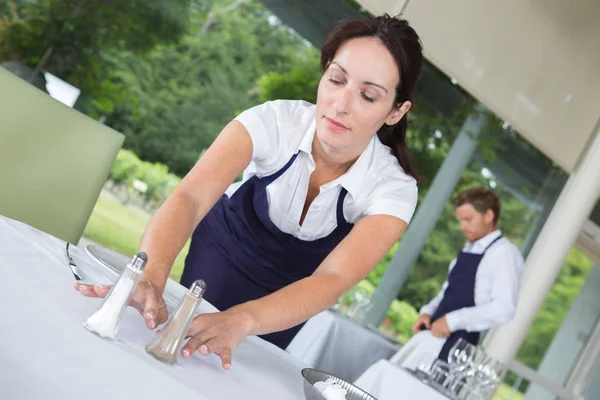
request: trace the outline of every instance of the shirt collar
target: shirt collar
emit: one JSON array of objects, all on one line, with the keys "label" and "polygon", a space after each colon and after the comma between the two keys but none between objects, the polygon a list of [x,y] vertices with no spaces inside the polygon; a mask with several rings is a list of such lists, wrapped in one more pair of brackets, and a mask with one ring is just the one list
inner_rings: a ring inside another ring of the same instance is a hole
[{"label": "shirt collar", "polygon": [[[351,196],[356,199],[360,192],[364,179],[367,175],[369,166],[372,160],[375,147],[375,141],[378,140],[375,134],[365,149],[358,158],[352,165],[347,172],[338,178],[324,185],[323,188],[329,188],[339,184],[346,189]],[[299,146],[299,150],[311,155],[312,158],[312,145],[316,131],[316,120],[314,119],[308,128]]]},{"label": "shirt collar", "polygon": [[316,131],[316,120],[317,119],[313,118],[306,131],[301,141],[299,146],[299,150],[304,152],[308,154],[312,154],[312,144]]},{"label": "shirt collar", "polygon": [[360,193],[363,182],[367,175],[372,159],[375,145],[376,135],[374,135],[365,149],[345,174],[339,177],[337,180],[348,192],[355,200]]},{"label": "shirt collar", "polygon": [[481,249],[482,250],[486,248],[495,240],[502,235],[501,229],[496,229],[496,230],[473,242],[468,242],[465,246],[465,250]]}]

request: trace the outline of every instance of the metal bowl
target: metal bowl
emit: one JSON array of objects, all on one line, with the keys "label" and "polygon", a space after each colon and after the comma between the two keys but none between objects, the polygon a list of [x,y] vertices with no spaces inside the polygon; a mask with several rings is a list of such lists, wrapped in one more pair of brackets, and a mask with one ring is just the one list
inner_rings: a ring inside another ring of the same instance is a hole
[{"label": "metal bowl", "polygon": [[340,384],[347,392],[346,396],[346,400],[377,400],[377,399],[359,388],[329,373],[316,369],[310,368],[306,368],[302,370],[304,392],[306,400],[328,400],[319,390],[314,387],[315,382],[324,381],[330,378],[334,379],[336,383]]}]

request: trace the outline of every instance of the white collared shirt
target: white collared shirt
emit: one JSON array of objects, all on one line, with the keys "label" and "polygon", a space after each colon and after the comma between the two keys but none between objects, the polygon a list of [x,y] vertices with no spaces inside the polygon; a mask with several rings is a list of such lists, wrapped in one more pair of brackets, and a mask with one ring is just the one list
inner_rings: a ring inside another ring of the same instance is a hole
[{"label": "white collared shirt", "polygon": [[[519,249],[503,236],[487,250],[478,267],[475,280],[474,307],[468,307],[445,314],[448,326],[451,331],[463,330],[479,332],[500,325],[512,319],[516,309],[523,267],[523,258]],[[486,247],[501,235],[501,231],[497,230],[474,242],[467,242],[462,251],[471,253],[482,254]],[[420,313],[433,314],[442,300],[449,281],[446,280],[441,290],[435,298],[421,308]],[[456,258],[450,263],[449,272],[456,265]]]},{"label": "white collared shirt", "polygon": [[376,214],[388,214],[410,223],[417,201],[417,188],[415,179],[405,173],[390,148],[382,144],[375,134],[363,153],[345,174],[321,187],[319,193],[312,203],[301,227],[299,223],[308,191],[309,177],[316,167],[311,151],[316,128],[315,105],[303,101],[277,100],[258,105],[240,114],[236,119],[241,122],[250,134],[253,146],[252,161],[243,173],[243,180],[230,186],[226,193],[230,197],[239,186],[252,176],[268,176],[283,168],[293,155],[298,153],[296,160],[285,173],[267,187],[270,219],[282,231],[307,241],[315,240],[329,235],[337,226],[336,210],[338,197],[343,186],[348,192],[343,205],[344,218],[351,223],[356,223],[361,217]]}]

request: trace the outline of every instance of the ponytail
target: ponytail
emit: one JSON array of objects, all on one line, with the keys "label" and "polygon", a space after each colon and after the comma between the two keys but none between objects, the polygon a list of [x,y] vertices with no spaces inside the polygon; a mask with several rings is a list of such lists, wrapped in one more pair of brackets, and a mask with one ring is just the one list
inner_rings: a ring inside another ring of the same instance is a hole
[{"label": "ponytail", "polygon": [[408,121],[406,113],[399,122],[392,126],[385,124],[377,133],[380,141],[385,145],[391,148],[400,165],[406,174],[420,181],[420,179],[412,164],[412,157],[410,152],[406,143],[407,125]]}]

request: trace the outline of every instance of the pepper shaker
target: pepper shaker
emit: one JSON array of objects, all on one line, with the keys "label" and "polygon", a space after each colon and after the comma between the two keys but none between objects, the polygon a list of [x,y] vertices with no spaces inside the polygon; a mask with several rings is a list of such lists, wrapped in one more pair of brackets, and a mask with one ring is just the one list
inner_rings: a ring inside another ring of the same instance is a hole
[{"label": "pepper shaker", "polygon": [[181,301],[175,313],[171,317],[155,339],[149,344],[146,347],[147,352],[159,360],[171,364],[175,363],[179,352],[182,346],[190,325],[194,317],[194,313],[198,304],[200,304],[203,295],[206,289],[206,283],[202,280],[197,280],[192,285]]}]

